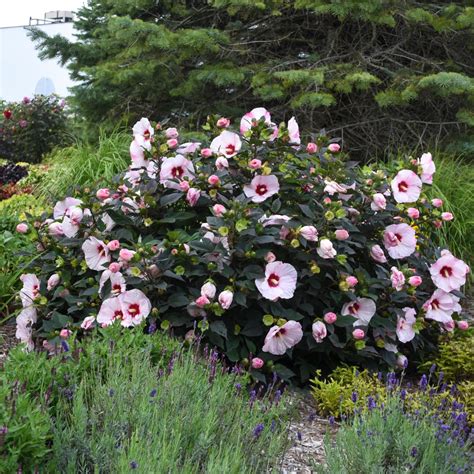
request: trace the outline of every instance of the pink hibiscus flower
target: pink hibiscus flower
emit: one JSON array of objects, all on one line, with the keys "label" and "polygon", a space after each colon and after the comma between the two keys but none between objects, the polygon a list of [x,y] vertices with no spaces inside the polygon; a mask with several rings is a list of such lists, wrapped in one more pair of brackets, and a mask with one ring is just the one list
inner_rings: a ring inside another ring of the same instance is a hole
[{"label": "pink hibiscus flower", "polygon": [[37,312],[35,306],[28,306],[19,313],[16,319],[16,332],[15,337],[25,344],[28,351],[34,350],[34,343],[32,337],[32,326],[36,323],[37,319]]},{"label": "pink hibiscus flower", "polygon": [[434,284],[439,288],[447,292],[454,290],[459,290],[466,282],[466,275],[470,269],[463,261],[453,256],[448,250],[442,251],[442,255],[434,264],[432,264],[429,270]]},{"label": "pink hibiscus flower", "polygon": [[87,266],[91,269],[96,271],[105,270],[105,268],[110,262],[111,258],[109,254],[109,250],[105,243],[95,237],[92,236],[83,242],[82,249],[84,253]]},{"label": "pink hibiscus flower", "polygon": [[148,151],[152,150],[151,149],[152,138],[154,134],[154,130],[151,124],[147,118],[143,118],[133,126],[133,134],[134,138],[138,145],[142,147]]},{"label": "pink hibiscus flower", "polygon": [[421,193],[422,183],[419,177],[411,170],[401,170],[391,182],[391,186],[395,200],[399,203],[412,203],[417,201]]},{"label": "pink hibiscus flower", "polygon": [[274,126],[271,121],[271,116],[269,111],[262,107],[258,107],[245,114],[241,119],[240,126],[240,133],[243,134],[247,131],[251,129],[252,127],[256,126],[259,120],[263,119],[265,123],[270,126]]},{"label": "pink hibiscus flower", "polygon": [[405,278],[404,274],[395,267],[391,267],[391,277],[392,286],[396,291],[400,291],[402,290],[405,283]]},{"label": "pink hibiscus flower", "polygon": [[323,322],[319,321],[316,322],[312,324],[312,333],[313,337],[317,343],[321,343],[326,336],[327,336],[327,330],[326,326]]},{"label": "pink hibiscus flower", "polygon": [[301,141],[300,136],[299,126],[294,117],[290,117],[292,118],[288,121],[288,127],[287,125],[289,136],[289,143],[293,145],[300,145]]},{"label": "pink hibiscus flower", "polygon": [[151,311],[151,304],[149,300],[141,290],[133,289],[134,290],[127,291],[119,296],[121,307],[122,307],[123,317],[122,325],[126,327],[138,325],[148,316]]},{"label": "pink hibiscus flower", "polygon": [[225,130],[217,137],[213,139],[210,145],[212,152],[218,155],[222,155],[227,158],[231,158],[237,154],[240,150],[242,145],[239,135],[235,133]]},{"label": "pink hibiscus flower", "polygon": [[425,318],[434,320],[441,323],[447,323],[452,322],[452,314],[455,312],[460,313],[462,309],[459,303],[459,298],[441,289],[437,289],[433,294],[423,305],[423,308],[426,312]]},{"label": "pink hibiscus flower", "polygon": [[122,274],[123,273],[117,272],[112,272],[109,268],[102,273],[100,278],[99,285],[99,293],[101,292],[103,287],[108,280],[110,280],[111,288],[111,292],[114,296],[122,293],[126,291],[126,284],[125,279]]},{"label": "pink hibiscus flower", "polygon": [[412,340],[415,336],[415,332],[413,326],[416,322],[416,311],[412,308],[407,307],[403,308],[404,314],[403,316],[398,316],[397,323],[396,333],[398,338],[402,343],[406,343]]},{"label": "pink hibiscus flower", "polygon": [[274,262],[267,264],[265,270],[265,277],[260,279],[256,279],[255,282],[257,288],[264,298],[274,301],[280,298],[284,299],[288,299],[292,298],[296,287],[297,277],[297,270],[290,264],[279,261],[274,261]]},{"label": "pink hibiscus flower", "polygon": [[34,301],[40,294],[39,290],[40,288],[40,282],[38,278],[35,274],[30,273],[28,274],[21,274],[20,279],[24,285],[20,291],[20,298],[22,302],[22,306],[25,308],[32,305]]},{"label": "pink hibiscus flower", "polygon": [[246,196],[250,198],[253,202],[258,203],[265,201],[266,199],[279,192],[280,186],[277,177],[273,175],[266,176],[262,175],[256,175],[252,180],[250,185],[244,185],[244,192]]},{"label": "pink hibiscus flower", "polygon": [[62,225],[62,229],[65,236],[69,238],[72,238],[76,236],[78,232],[80,227],[80,223],[82,220],[85,214],[81,208],[77,206],[73,206],[69,208],[69,209],[63,219]]},{"label": "pink hibiscus flower", "polygon": [[407,224],[404,223],[400,224],[395,224],[388,226],[385,230],[383,238],[384,240],[384,244],[390,256],[394,259],[399,259],[407,257],[413,253],[416,249],[416,243],[415,230]]},{"label": "pink hibiscus flower", "polygon": [[179,189],[179,184],[169,180],[180,181],[185,178],[188,178],[188,180],[192,180],[195,172],[193,163],[182,155],[178,155],[172,158],[167,158],[163,160],[160,171],[160,182],[166,187],[177,189]]},{"label": "pink hibiscus flower", "polygon": [[422,169],[421,178],[422,183],[428,184],[432,184],[433,180],[433,176],[436,170],[436,166],[432,158],[431,153],[424,153],[418,161],[419,167],[420,165]]},{"label": "pink hibiscus flower", "polygon": [[191,154],[197,151],[199,148],[201,144],[200,142],[187,142],[182,144],[181,144],[177,150],[175,151],[179,154],[184,155]]},{"label": "pink hibiscus flower", "polygon": [[352,316],[356,318],[356,320],[353,324],[353,326],[365,326],[369,325],[370,321],[374,315],[376,311],[376,305],[374,301],[368,298],[356,298],[355,300],[347,303],[343,306],[341,313],[343,315],[348,315]]},{"label": "pink hibiscus flower", "polygon": [[74,198],[70,197],[67,197],[63,200],[57,202],[53,209],[53,215],[54,219],[59,219],[66,215],[69,215],[70,209],[74,207],[80,206],[83,202],[79,199]]},{"label": "pink hibiscus flower", "polygon": [[130,145],[130,154],[132,162],[132,168],[136,168],[147,167],[149,162],[146,158],[145,155],[143,146],[139,144],[136,140],[133,140]]},{"label": "pink hibiscus flower", "polygon": [[102,304],[98,313],[97,318],[97,322],[102,326],[108,326],[112,324],[116,320],[124,321],[123,320],[124,317],[121,303],[119,297],[113,297],[105,300]]},{"label": "pink hibiscus flower", "polygon": [[301,341],[303,334],[301,324],[295,321],[288,321],[282,326],[273,326],[269,331],[265,339],[264,345],[262,349],[264,352],[268,352],[274,355],[282,355],[289,349],[293,347]]}]

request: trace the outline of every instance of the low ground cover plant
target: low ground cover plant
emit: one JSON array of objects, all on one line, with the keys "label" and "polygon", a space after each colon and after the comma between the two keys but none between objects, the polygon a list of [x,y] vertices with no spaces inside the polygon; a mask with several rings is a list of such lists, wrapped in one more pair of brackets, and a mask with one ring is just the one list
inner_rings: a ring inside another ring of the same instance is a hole
[{"label": "low ground cover plant", "polygon": [[338,144],[323,136],[313,136],[312,141],[302,143],[295,118],[276,126],[267,110],[258,107],[242,117],[238,133],[230,130],[230,120],[212,116],[204,126],[207,140],[180,142],[179,131],[142,119],[134,126],[130,168],[108,188],[78,190],[55,204],[52,216],[24,224],[22,230],[32,235],[41,253],[22,280],[24,285],[20,295],[23,308],[18,319],[18,337],[31,348],[33,333],[54,340],[62,329],[85,330],[119,321],[122,326],[156,325],[184,336],[201,335],[224,352],[230,361],[252,364],[254,376],[262,379],[276,371],[284,377],[306,382],[318,367],[332,368],[340,360],[373,368],[394,365],[415,350],[420,354],[433,347],[439,331],[452,331],[457,324],[464,327],[459,303],[469,267],[445,248],[438,248],[434,237],[439,227],[449,224],[453,214],[443,211],[442,199],[428,199],[424,189],[432,183],[436,166],[430,153],[400,163],[359,167],[350,161]]}]

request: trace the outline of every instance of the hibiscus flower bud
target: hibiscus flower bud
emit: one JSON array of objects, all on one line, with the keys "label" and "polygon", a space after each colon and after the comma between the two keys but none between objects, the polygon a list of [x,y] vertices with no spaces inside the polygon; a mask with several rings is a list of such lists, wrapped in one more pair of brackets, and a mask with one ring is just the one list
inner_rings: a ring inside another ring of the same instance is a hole
[{"label": "hibiscus flower bud", "polygon": [[447,221],[452,221],[454,218],[453,214],[450,212],[443,212],[441,215],[442,220]]},{"label": "hibiscus flower bud", "polygon": [[372,210],[377,211],[384,210],[386,207],[386,199],[384,195],[380,193],[377,193],[373,195],[373,200],[371,204],[371,208]]},{"label": "hibiscus flower bud", "polygon": [[81,328],[85,330],[88,330],[92,328],[95,321],[95,317],[93,316],[88,316],[90,317],[86,317],[81,324]]},{"label": "hibiscus flower bud", "polygon": [[229,290],[225,290],[219,294],[218,299],[219,303],[224,310],[228,309],[231,305],[233,301],[233,292]]},{"label": "hibiscus flower bud", "polygon": [[407,367],[408,365],[408,359],[405,355],[401,354],[397,357],[396,363],[397,367],[401,368],[402,369]]},{"label": "hibiscus flower bud", "polygon": [[469,329],[469,323],[465,320],[461,320],[457,322],[457,324],[459,329],[464,331]]},{"label": "hibiscus flower bud", "polygon": [[304,226],[300,229],[300,233],[306,240],[311,241],[317,241],[318,239],[318,233],[317,229],[313,226]]},{"label": "hibiscus flower bud", "polygon": [[220,184],[220,180],[218,176],[214,175],[210,175],[208,179],[208,183],[213,186],[218,186]]},{"label": "hibiscus flower bud", "polygon": [[221,170],[225,168],[228,168],[229,166],[228,160],[224,157],[220,157],[216,159],[215,164],[216,168],[219,170]]},{"label": "hibiscus flower bud", "polygon": [[201,296],[204,296],[210,299],[213,299],[216,293],[216,286],[211,282],[206,282],[201,288],[200,293],[201,291]]},{"label": "hibiscus flower bud", "polygon": [[209,300],[206,296],[201,296],[195,300],[195,304],[200,308],[202,308],[211,302]]},{"label": "hibiscus flower bud", "polygon": [[431,200],[432,205],[437,208],[440,208],[443,204],[443,200],[439,199],[440,198],[435,198]]},{"label": "hibiscus flower bud", "polygon": [[418,276],[419,275],[414,275],[409,278],[408,281],[411,286],[418,287],[422,282],[422,277]]},{"label": "hibiscus flower bud", "polygon": [[356,329],[352,332],[352,337],[353,335],[354,339],[359,340],[363,339],[365,336],[365,332],[361,329]]},{"label": "hibiscus flower bud", "polygon": [[330,197],[325,197],[323,200],[324,204],[328,204],[327,205],[331,204],[332,201]]},{"label": "hibiscus flower bud", "polygon": [[264,362],[261,358],[255,357],[256,358],[252,358],[251,364],[253,369],[257,369],[257,370],[262,368],[264,364]]},{"label": "hibiscus flower bud", "polygon": [[179,183],[179,187],[181,191],[186,192],[189,190],[190,186],[189,182],[184,180]]},{"label": "hibiscus flower bud", "polygon": [[411,207],[407,209],[407,213],[410,218],[414,219],[418,219],[420,215],[420,213],[418,209]]},{"label": "hibiscus flower bud", "polygon": [[276,259],[276,257],[274,253],[272,252],[268,252],[264,258],[267,263],[271,263],[275,261]]},{"label": "hibiscus flower bud", "polygon": [[343,229],[339,229],[335,231],[335,236],[337,240],[346,240],[349,238],[349,234],[347,230]]},{"label": "hibiscus flower bud", "polygon": [[221,128],[225,128],[229,127],[230,123],[230,120],[227,118],[222,117],[218,119],[216,123],[217,127]]},{"label": "hibiscus flower bud", "polygon": [[381,249],[380,245],[373,245],[370,251],[370,255],[376,262],[381,263],[386,263],[387,261],[386,257],[383,250]]},{"label": "hibiscus flower bud", "polygon": [[355,287],[358,283],[358,279],[354,276],[348,276],[345,280],[349,287],[351,288]]},{"label": "hibiscus flower bud", "polygon": [[337,319],[337,315],[333,312],[329,312],[324,315],[324,321],[329,324],[333,324]]},{"label": "hibiscus flower bud", "polygon": [[332,152],[330,153],[335,153],[339,152],[341,148],[339,144],[333,143],[328,146],[328,151]]},{"label": "hibiscus flower bud", "polygon": [[249,167],[252,169],[258,169],[262,167],[262,163],[261,160],[257,159],[254,159],[249,162]]},{"label": "hibiscus flower bud", "polygon": [[195,206],[198,201],[200,197],[200,190],[195,188],[190,188],[187,192],[186,199],[190,206]]},{"label": "hibiscus flower bud", "polygon": [[56,287],[59,284],[60,278],[59,274],[55,273],[54,272],[49,278],[47,282],[47,290],[50,291]]},{"label": "hibiscus flower bud", "polygon": [[209,148],[203,148],[201,151],[201,156],[205,158],[207,158],[211,157],[213,153],[211,149]]},{"label": "hibiscus flower bud", "polygon": [[221,217],[226,211],[226,207],[220,204],[215,204],[212,209],[214,213],[217,217]]},{"label": "hibiscus flower bud", "polygon": [[167,128],[165,131],[165,135],[167,139],[177,139],[179,136],[178,130],[176,128],[172,127],[173,128]]},{"label": "hibiscus flower bud", "polygon": [[326,327],[324,323],[320,321],[318,321],[312,324],[312,333],[313,337],[317,343],[321,343],[323,340],[327,335],[327,331]]},{"label": "hibiscus flower bud", "polygon": [[433,223],[433,225],[436,226],[434,227],[438,229],[442,227],[442,221],[438,220],[435,220]]},{"label": "hibiscus flower bud", "polygon": [[24,234],[28,232],[28,225],[25,223],[19,223],[16,227],[16,231],[19,233]]},{"label": "hibiscus flower bud", "polygon": [[317,144],[313,143],[314,142],[309,142],[306,147],[306,151],[311,154],[313,154],[317,152],[318,151],[318,147]]},{"label": "hibiscus flower bud", "polygon": [[102,188],[97,191],[96,196],[98,199],[103,200],[108,199],[110,196],[110,190],[107,188]]},{"label": "hibiscus flower bud", "polygon": [[167,144],[169,148],[176,148],[178,144],[178,140],[174,138],[167,140]]},{"label": "hibiscus flower bud", "polygon": [[120,242],[117,240],[111,240],[107,245],[107,248],[108,246],[109,250],[114,251],[118,250],[120,247]]},{"label": "hibiscus flower bud", "polygon": [[444,324],[444,329],[449,332],[452,332],[454,330],[455,326],[455,322],[452,320],[445,323]]},{"label": "hibiscus flower bud", "polygon": [[59,334],[60,337],[64,339],[67,339],[72,333],[72,331],[68,329],[62,329]]},{"label": "hibiscus flower bud", "polygon": [[320,244],[317,250],[318,255],[322,258],[325,259],[331,259],[335,257],[337,253],[338,252],[334,249],[333,244],[329,239],[321,239]]},{"label": "hibiscus flower bud", "polygon": [[119,253],[120,259],[125,261],[127,262],[131,260],[134,257],[135,253],[134,251],[127,249],[121,249]]},{"label": "hibiscus flower bud", "polygon": [[113,273],[116,273],[120,271],[121,267],[121,264],[117,262],[113,262],[109,265],[108,269]]}]

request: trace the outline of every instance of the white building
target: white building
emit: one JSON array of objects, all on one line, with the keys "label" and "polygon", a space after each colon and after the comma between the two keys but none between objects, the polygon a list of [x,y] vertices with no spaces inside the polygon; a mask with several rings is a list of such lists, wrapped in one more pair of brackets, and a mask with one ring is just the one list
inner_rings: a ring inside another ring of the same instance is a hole
[{"label": "white building", "polygon": [[[17,101],[26,96],[32,96],[36,94],[46,94],[55,93],[63,97],[68,95],[68,88],[74,84],[69,77],[69,71],[64,67],[60,66],[55,59],[40,60],[35,45],[27,34],[29,26],[0,28],[0,99],[11,101]],[[58,22],[33,26],[43,30],[50,36],[59,34],[73,40],[73,23],[67,18],[68,22],[59,22],[65,19],[63,15],[54,20]],[[47,21],[53,16],[51,12],[45,15]],[[61,15],[67,12],[56,12]]]}]

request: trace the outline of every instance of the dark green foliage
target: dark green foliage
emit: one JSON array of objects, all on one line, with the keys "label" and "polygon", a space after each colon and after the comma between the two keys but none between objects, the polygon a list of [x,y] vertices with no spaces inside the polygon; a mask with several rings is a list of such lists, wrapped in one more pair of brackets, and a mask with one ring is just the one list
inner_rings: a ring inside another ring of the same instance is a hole
[{"label": "dark green foliage", "polygon": [[[340,134],[349,148],[363,157],[382,151],[389,145],[423,147],[434,141],[452,140],[474,124],[473,41],[474,11],[469,1],[418,2],[414,0],[354,0],[343,2],[336,0],[197,0],[191,1],[119,0],[89,0],[88,5],[80,10],[75,25],[79,32],[78,42],[73,44],[61,36],[49,37],[38,29],[31,34],[44,57],[57,57],[70,68],[72,78],[81,82],[74,89],[74,103],[93,126],[125,115],[131,122],[143,114],[195,125],[217,111],[223,115],[237,116],[260,104],[278,114],[296,114],[305,128],[316,130],[324,127],[333,134]],[[469,137],[463,141],[469,147]]]}]

